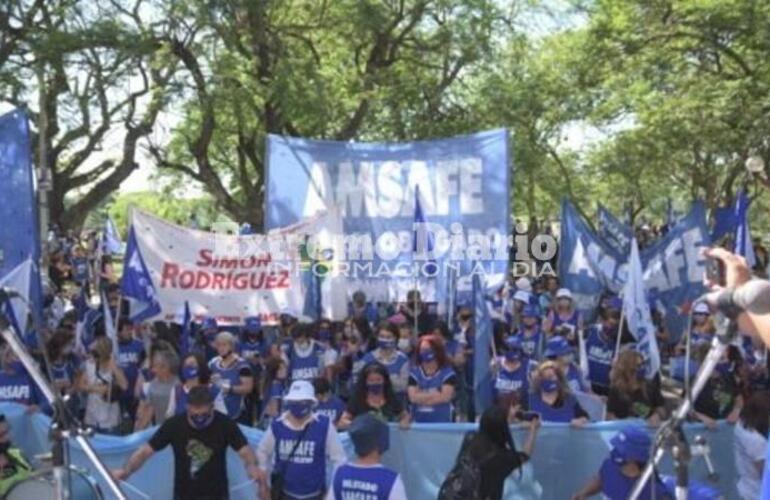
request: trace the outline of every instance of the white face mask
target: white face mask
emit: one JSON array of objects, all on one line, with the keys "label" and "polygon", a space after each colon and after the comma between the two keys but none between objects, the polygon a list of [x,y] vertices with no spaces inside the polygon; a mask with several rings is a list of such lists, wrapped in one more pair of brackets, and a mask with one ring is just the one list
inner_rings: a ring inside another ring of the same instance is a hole
[{"label": "white face mask", "polygon": [[400,340],[399,338],[397,345],[399,350],[403,351],[407,351],[410,350],[411,344],[410,340],[407,338],[401,338]]}]

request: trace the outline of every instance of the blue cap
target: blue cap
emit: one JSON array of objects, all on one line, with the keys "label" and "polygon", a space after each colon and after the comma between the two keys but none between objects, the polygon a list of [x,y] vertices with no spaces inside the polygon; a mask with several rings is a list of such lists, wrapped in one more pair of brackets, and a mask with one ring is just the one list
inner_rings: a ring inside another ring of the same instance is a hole
[{"label": "blue cap", "polygon": [[510,350],[522,350],[522,343],[521,338],[517,335],[513,335],[507,337],[504,342],[507,349]]},{"label": "blue cap", "polygon": [[540,312],[539,307],[532,305],[527,305],[523,307],[522,312],[522,317],[538,317],[540,316]]},{"label": "blue cap", "polygon": [[632,461],[643,464],[648,461],[652,442],[650,437],[646,430],[640,426],[628,426],[622,430],[609,441],[612,446],[615,454],[623,459]]},{"label": "blue cap", "polygon": [[548,341],[546,345],[545,357],[558,357],[573,353],[573,349],[565,338],[561,336],[555,336]]},{"label": "blue cap", "polygon": [[204,317],[201,323],[201,329],[205,331],[208,330],[216,329],[218,328],[218,324],[216,318],[212,316],[207,316],[205,317]]},{"label": "blue cap", "polygon": [[244,331],[248,333],[258,333],[262,330],[262,326],[260,318],[256,316],[246,317],[244,323]]},{"label": "blue cap", "polygon": [[349,436],[354,446],[355,451],[358,456],[365,456],[376,450],[383,454],[389,447],[389,429],[386,423],[381,419],[369,413],[365,413],[355,418],[351,424],[348,431]]}]

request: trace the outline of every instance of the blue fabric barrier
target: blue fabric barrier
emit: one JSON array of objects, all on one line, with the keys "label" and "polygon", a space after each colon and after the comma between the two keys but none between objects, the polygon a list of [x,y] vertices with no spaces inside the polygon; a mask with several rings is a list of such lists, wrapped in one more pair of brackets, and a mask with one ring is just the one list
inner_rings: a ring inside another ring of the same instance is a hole
[{"label": "blue fabric barrier", "polygon": [[[610,438],[629,422],[592,423],[580,429],[573,429],[563,424],[544,424],[539,433],[532,460],[521,472],[512,474],[506,486],[506,499],[567,499],[597,472],[603,459],[607,456]],[[383,460],[402,474],[410,500],[434,500],[443,479],[454,463],[464,433],[475,428],[473,424],[415,424],[406,432],[392,426],[390,448]],[[721,422],[715,431],[709,431],[699,424],[688,424],[685,429],[689,438],[702,433],[708,440],[712,450],[711,457],[720,478],[716,486],[727,498],[737,498],[733,446],[733,427]],[[20,406],[0,403],[0,411],[8,417],[14,442],[29,456],[49,451],[48,434],[49,418],[41,414],[27,416]],[[173,488],[173,467],[171,451],[167,449],[153,456],[144,467],[130,478],[131,486],[154,500],[170,499]],[[96,435],[91,443],[109,468],[120,467],[131,453],[150,437],[154,428],[127,436],[120,437]],[[232,450],[227,458],[232,500],[256,499],[256,489],[249,485],[239,458]],[[693,481],[705,481],[707,472],[703,458],[694,457],[689,472]],[[90,469],[83,453],[73,444],[71,453],[73,464]],[[257,429],[243,428],[249,443],[256,447],[263,433]],[[527,430],[516,428],[513,433],[516,443],[521,446]],[[341,439],[348,455],[353,455],[347,434],[342,433]],[[669,475],[673,470],[669,458],[662,463],[662,472]],[[130,499],[144,500],[141,494],[126,487]]]}]

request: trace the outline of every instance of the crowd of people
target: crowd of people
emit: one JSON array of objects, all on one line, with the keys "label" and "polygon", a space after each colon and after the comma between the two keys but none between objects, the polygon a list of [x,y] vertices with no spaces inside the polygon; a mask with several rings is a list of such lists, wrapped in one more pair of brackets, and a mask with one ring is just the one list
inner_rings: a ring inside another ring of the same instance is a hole
[{"label": "crowd of people", "polygon": [[[214,317],[198,318],[190,328],[163,322],[132,323],[109,255],[103,255],[90,237],[80,240],[69,234],[50,249],[49,283],[45,291],[46,318],[43,332],[25,332],[27,347],[46,367],[54,387],[65,397],[72,412],[100,433],[121,435],[159,424],[160,429],[115,476],[125,479],[151,455],[166,446],[173,446],[177,462],[176,495],[188,499],[188,492],[223,496],[224,453],[207,463],[211,450],[236,449],[252,477],[265,487],[279,488],[286,498],[342,498],[336,492],[374,482],[390,495],[365,498],[406,498],[399,477],[377,464],[387,448],[387,433],[376,422],[391,422],[405,429],[413,423],[481,422],[480,433],[463,445],[463,451],[480,457],[484,440],[498,443],[502,456],[492,467],[502,478],[529,458],[540,422],[563,422],[577,428],[596,420],[643,419],[651,428],[660,425],[683,392],[681,362],[689,354],[693,375],[715,333],[715,324],[706,304],[693,304],[690,334],[667,331],[662,315],[652,307],[664,369],[652,375],[622,316],[622,300],[612,295],[603,296],[593,322],[577,312],[570,290],[561,286],[557,276],[512,281],[487,298],[493,322],[493,340],[489,346],[476,346],[473,304],[459,303],[454,311],[441,315],[414,290],[400,303],[372,303],[361,291],[352,295],[345,321],[310,320],[291,310],[281,311],[277,325],[264,325],[259,317],[247,317],[241,325],[220,325]],[[739,345],[732,345],[697,401],[690,418],[713,428],[720,419],[736,425],[736,460],[742,477],[737,486],[743,498],[758,498],[760,450],[767,437],[768,384],[767,352],[744,337]],[[631,430],[613,442],[613,455],[576,499],[601,491],[613,498],[624,498],[648,457],[640,450],[649,448],[647,432]],[[24,404],[30,412],[51,410],[13,351],[5,345],[0,352],[0,401]],[[475,348],[489,349],[493,408],[482,416],[474,404]],[[518,424],[531,428],[531,438],[518,453],[508,433],[498,428]],[[350,430],[359,460],[342,468],[345,457],[336,432]],[[258,449],[250,450],[235,423],[266,430]],[[329,463],[358,482],[336,478],[327,486],[324,471]],[[502,488],[495,481],[484,498],[500,498]],[[192,435],[200,449],[192,453],[187,446]]]}]

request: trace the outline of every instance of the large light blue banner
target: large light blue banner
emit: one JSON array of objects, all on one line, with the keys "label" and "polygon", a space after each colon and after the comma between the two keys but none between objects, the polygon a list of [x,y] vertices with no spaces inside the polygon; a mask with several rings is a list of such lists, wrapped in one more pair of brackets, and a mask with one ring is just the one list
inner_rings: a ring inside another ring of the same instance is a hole
[{"label": "large light blue banner", "polygon": [[[506,130],[493,130],[473,135],[441,140],[392,144],[319,141],[270,135],[268,139],[268,160],[266,225],[268,229],[286,226],[334,206],[342,212],[346,257],[344,274],[348,279],[347,293],[361,289],[373,300],[403,299],[406,290],[418,285],[425,299],[443,303],[446,297],[448,265],[460,266],[457,282],[457,293],[470,301],[472,262],[483,267],[490,275],[485,281],[490,285],[501,279],[506,269],[509,226],[509,190],[508,139]],[[427,231],[432,232],[432,248],[414,249],[415,243],[415,192],[418,188]]]},{"label": "large light blue banner", "polygon": [[[506,486],[505,499],[534,499],[538,498],[560,500],[569,498],[595,474],[608,454],[610,439],[629,422],[593,423],[577,430],[564,424],[544,424],[538,435],[532,460],[521,472],[512,474]],[[410,500],[434,500],[442,481],[454,464],[464,433],[475,428],[472,424],[421,424],[404,431],[392,426],[390,448],[383,461],[401,473]],[[720,479],[716,486],[728,498],[737,498],[735,489],[736,477],[733,449],[733,426],[721,422],[715,430],[707,430],[701,424],[688,424],[684,430],[691,440],[696,433],[705,436],[711,449],[710,455]],[[167,449],[153,456],[142,469],[132,476],[125,490],[130,499],[145,499],[162,500],[171,498],[173,487],[173,464],[171,452]],[[13,441],[29,456],[49,450],[47,435],[50,421],[44,415],[26,416],[21,406],[0,404],[0,409],[9,419]],[[125,437],[97,436],[91,440],[99,456],[111,468],[120,467],[134,450],[148,439],[154,428]],[[246,500],[256,498],[256,491],[247,479],[239,458],[230,450],[228,457],[228,471],[231,499]],[[704,459],[696,456],[692,460],[690,474],[693,481],[704,481],[707,475]],[[85,468],[90,468],[82,452],[74,445],[71,450],[74,463]],[[255,429],[243,428],[251,446],[257,446],[262,433]],[[519,447],[525,437],[525,430],[514,428],[514,438]],[[663,474],[671,474],[673,466],[667,458],[660,467]],[[340,435],[348,455],[352,456],[351,446],[346,434]]]},{"label": "large light blue banner", "polygon": [[[691,303],[705,291],[703,284],[705,261],[701,254],[701,248],[710,244],[705,215],[705,208],[701,202],[696,202],[688,215],[682,218],[666,235],[653,245],[641,251],[641,259],[644,271],[645,286],[653,306],[665,311],[665,320],[674,342],[682,333]],[[565,199],[562,203],[562,215],[559,266],[559,275],[563,284],[571,290],[577,306],[587,317],[591,318],[603,291],[620,292],[626,280],[628,255],[622,254],[593,232],[579,215],[572,203]]]}]

